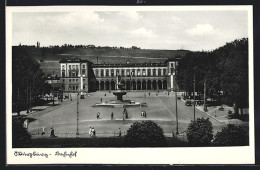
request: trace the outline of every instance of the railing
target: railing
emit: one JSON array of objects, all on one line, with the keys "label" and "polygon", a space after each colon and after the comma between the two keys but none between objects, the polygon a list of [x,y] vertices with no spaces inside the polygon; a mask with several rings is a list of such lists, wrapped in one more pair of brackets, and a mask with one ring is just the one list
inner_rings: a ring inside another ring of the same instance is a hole
[{"label": "railing", "polygon": [[[56,132],[55,135],[58,138],[74,138],[78,137],[83,138],[94,138],[87,132],[82,132],[78,134],[80,135],[76,135],[76,132]],[[164,136],[170,138],[176,138],[182,141],[187,141],[186,131],[179,133],[178,135],[172,131],[170,132],[164,132]],[[103,133],[96,132],[95,138],[119,138],[119,132],[113,131],[115,132],[101,132]],[[34,133],[30,133],[30,134],[33,140],[34,139],[51,138],[49,132],[41,133],[43,132],[32,132]],[[126,137],[124,136],[128,133],[125,131],[121,131],[121,137]]]}]

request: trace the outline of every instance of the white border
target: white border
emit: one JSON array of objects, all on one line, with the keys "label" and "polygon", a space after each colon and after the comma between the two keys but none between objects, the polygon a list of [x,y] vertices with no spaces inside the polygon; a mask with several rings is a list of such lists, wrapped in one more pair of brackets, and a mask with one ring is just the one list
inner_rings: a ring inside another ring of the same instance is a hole
[{"label": "white border", "polygon": [[[248,5],[246,6],[144,6],[133,6],[129,7],[123,6],[70,6],[63,7],[61,6],[21,7],[6,7],[6,89],[6,117],[7,133],[6,140],[7,145],[6,150],[7,160],[7,164],[254,164],[255,160],[254,153],[255,149],[254,136],[254,93],[253,60],[253,7]],[[140,11],[208,11],[212,10],[217,11],[231,11],[244,10],[248,12],[248,28],[249,50],[249,110],[250,114],[249,119],[249,124],[250,146],[240,147],[225,147],[183,148],[110,148],[66,148],[60,149],[46,148],[42,149],[38,148],[34,149],[12,149],[12,128],[11,124],[12,116],[12,97],[12,51],[12,12],[56,12],[73,11],[75,10],[108,11],[127,11],[131,10]],[[46,152],[51,154],[48,159],[43,157],[18,157],[14,156],[14,151],[31,152]],[[56,151],[64,152],[77,151],[77,157],[69,158],[57,157],[53,156]]]}]

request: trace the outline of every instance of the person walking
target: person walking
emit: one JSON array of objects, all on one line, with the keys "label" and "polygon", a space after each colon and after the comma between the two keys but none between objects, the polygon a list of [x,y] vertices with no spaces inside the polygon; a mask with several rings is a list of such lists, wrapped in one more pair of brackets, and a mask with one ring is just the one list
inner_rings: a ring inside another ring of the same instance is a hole
[{"label": "person walking", "polygon": [[100,113],[98,111],[97,115],[97,119],[101,118],[100,117]]},{"label": "person walking", "polygon": [[54,128],[52,126],[50,136],[52,138],[56,137],[56,135],[54,133]]},{"label": "person walking", "polygon": [[117,137],[121,138],[121,129],[119,127],[119,136]]},{"label": "person walking", "polygon": [[92,137],[92,127],[90,127],[89,132],[89,136]]},{"label": "person walking", "polygon": [[93,126],[92,131],[92,137],[96,138],[94,137],[96,137],[96,132]]},{"label": "person walking", "polygon": [[111,114],[111,120],[115,119],[114,118],[113,115],[114,117],[113,111]]}]

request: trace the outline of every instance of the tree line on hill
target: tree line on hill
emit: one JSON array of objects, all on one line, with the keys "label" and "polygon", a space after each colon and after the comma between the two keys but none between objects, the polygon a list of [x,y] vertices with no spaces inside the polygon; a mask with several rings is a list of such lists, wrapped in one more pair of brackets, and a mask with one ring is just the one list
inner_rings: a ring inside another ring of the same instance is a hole
[{"label": "tree line on hill", "polygon": [[204,94],[204,85],[206,89],[206,96],[210,98],[214,99],[218,101],[222,104],[233,105],[236,113],[238,113],[238,108],[244,108],[248,107],[249,84],[248,83],[248,38],[244,38],[227,43],[223,46],[212,51],[192,52],[188,53],[180,60],[178,64],[176,77],[179,88],[186,91],[190,96],[193,91],[193,86],[194,76],[195,74],[196,90],[197,93]]},{"label": "tree line on hill", "polygon": [[[60,46],[58,45],[51,45],[47,47],[48,46],[42,46],[41,48],[82,48],[97,49],[141,49],[140,47],[134,46],[129,47],[125,47],[119,46],[121,47],[111,46],[113,47],[107,46],[103,46],[87,45],[76,45],[68,44],[64,44]],[[35,47],[40,48],[40,46],[38,41],[36,46],[34,45],[22,45],[20,42],[19,46],[22,47]]]}]

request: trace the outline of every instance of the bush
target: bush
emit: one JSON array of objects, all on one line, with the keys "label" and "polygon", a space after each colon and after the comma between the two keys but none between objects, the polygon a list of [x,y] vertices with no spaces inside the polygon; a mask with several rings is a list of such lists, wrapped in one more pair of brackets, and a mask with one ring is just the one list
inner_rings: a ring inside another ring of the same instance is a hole
[{"label": "bush", "polygon": [[15,117],[14,119],[13,117],[12,126],[12,147],[26,147],[30,145],[31,143],[31,136],[24,127],[23,124],[23,120],[24,122],[23,118],[19,117]]},{"label": "bush", "polygon": [[127,131],[127,133],[125,137],[125,144],[126,146],[137,147],[153,147],[166,146],[166,141],[165,137],[163,133],[163,129],[157,124],[151,121],[143,121],[141,122],[134,122],[131,126]]},{"label": "bush", "polygon": [[187,134],[187,138],[189,142],[192,146],[207,146],[211,144],[211,140],[213,139],[213,128],[212,124],[207,117],[207,119],[202,118],[198,118],[198,119],[194,121],[192,120],[190,124],[188,125]]},{"label": "bush", "polygon": [[224,127],[221,132],[217,132],[217,133],[213,142],[214,145],[221,146],[244,146],[249,144],[249,139],[248,130],[240,126],[236,126],[233,124],[228,124],[227,127]]}]

